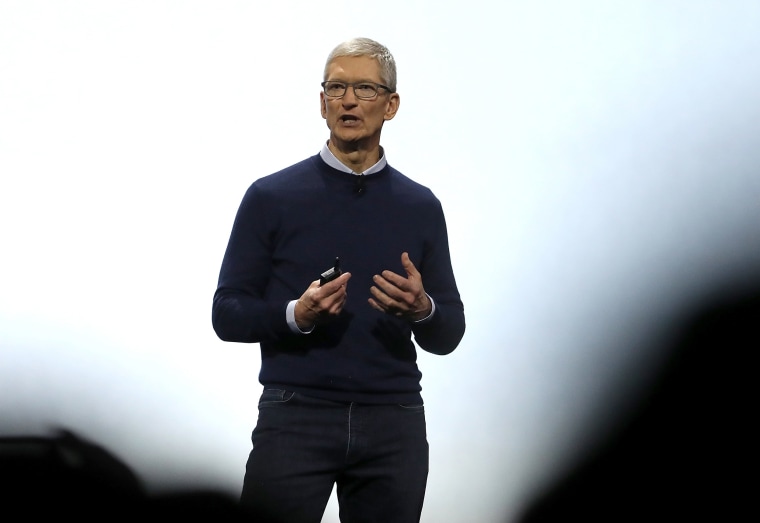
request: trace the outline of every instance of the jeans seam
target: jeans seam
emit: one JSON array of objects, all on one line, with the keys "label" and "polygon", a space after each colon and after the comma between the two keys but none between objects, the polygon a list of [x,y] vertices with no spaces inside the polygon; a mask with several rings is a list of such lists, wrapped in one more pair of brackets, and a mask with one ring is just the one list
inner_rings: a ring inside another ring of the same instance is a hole
[{"label": "jeans seam", "polygon": [[348,458],[350,452],[351,446],[351,418],[354,404],[352,401],[349,405],[348,414],[348,434],[346,452],[346,458]]}]

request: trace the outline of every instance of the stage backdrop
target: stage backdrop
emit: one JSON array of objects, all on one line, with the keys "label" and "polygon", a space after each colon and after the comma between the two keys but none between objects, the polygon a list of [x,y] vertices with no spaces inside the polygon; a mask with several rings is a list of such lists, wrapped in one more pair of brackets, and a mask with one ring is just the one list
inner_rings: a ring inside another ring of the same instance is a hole
[{"label": "stage backdrop", "polygon": [[[0,15],[0,435],[45,435],[62,426],[104,446],[131,467],[154,493],[204,487],[237,496],[257,414],[259,346],[220,342],[210,326],[211,300],[236,208],[251,181],[316,153],[329,135],[318,109],[324,59],[335,44],[353,36],[369,36],[387,45],[398,61],[400,112],[384,129],[383,142],[390,164],[432,189],[442,201],[448,223],[453,263],[466,311],[467,331],[458,351],[443,358],[419,352],[431,450],[431,470],[423,522],[510,522],[536,493],[577,460],[634,401],[657,366],[661,342],[696,303],[737,276],[750,275],[760,260],[759,103],[760,3],[750,1],[445,1],[326,2],[1,0]],[[333,498],[324,521],[338,521]]]}]

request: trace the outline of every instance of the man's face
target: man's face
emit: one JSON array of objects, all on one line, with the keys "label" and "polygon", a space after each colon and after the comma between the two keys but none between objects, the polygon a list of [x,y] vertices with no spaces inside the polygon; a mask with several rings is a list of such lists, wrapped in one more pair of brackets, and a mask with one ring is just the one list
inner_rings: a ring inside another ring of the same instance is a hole
[{"label": "man's face", "polygon": [[[355,96],[353,89],[350,85],[342,98],[333,98],[326,96],[324,92],[320,93],[321,112],[331,132],[331,141],[335,142],[350,143],[365,142],[370,148],[379,145],[380,135],[384,121],[394,118],[399,106],[399,96],[395,93],[389,93],[381,88],[377,97],[371,100],[360,99]],[[365,81],[383,85],[378,62],[374,58],[363,56],[358,57],[338,57],[329,64],[326,80],[352,83]]]}]

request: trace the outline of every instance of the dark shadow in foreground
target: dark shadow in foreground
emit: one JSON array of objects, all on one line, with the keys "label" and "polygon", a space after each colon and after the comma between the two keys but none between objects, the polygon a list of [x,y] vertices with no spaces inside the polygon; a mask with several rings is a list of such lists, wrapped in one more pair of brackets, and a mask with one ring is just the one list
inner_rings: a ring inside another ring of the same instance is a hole
[{"label": "dark shadow in foreground", "polygon": [[67,431],[61,431],[57,436],[49,438],[41,437],[16,437],[0,438],[0,497],[3,501],[0,513],[0,520],[10,522],[30,519],[38,516],[65,519],[70,516],[76,521],[108,521],[115,518],[132,517],[150,521],[165,518],[191,516],[195,519],[214,521],[244,521],[236,502],[216,492],[183,492],[158,496],[147,496],[137,476],[127,466],[101,447],[86,441]]},{"label": "dark shadow in foreground", "polygon": [[757,510],[751,486],[756,471],[754,463],[756,437],[753,420],[757,415],[757,378],[753,362],[760,347],[760,292],[753,286],[753,292],[727,293],[699,308],[683,328],[678,330],[674,343],[665,346],[667,356],[654,383],[637,407],[585,461],[535,501],[519,520],[523,523],[537,523],[563,521],[750,521]]}]

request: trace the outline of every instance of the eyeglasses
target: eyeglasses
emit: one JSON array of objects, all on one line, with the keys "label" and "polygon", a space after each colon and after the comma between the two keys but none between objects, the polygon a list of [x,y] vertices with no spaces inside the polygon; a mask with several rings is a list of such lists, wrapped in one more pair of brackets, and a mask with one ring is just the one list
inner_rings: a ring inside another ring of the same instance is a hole
[{"label": "eyeglasses", "polygon": [[390,88],[384,85],[371,82],[350,83],[335,81],[326,81],[321,83],[325,94],[329,97],[334,98],[339,98],[344,96],[349,86],[353,88],[354,95],[359,99],[368,100],[376,98],[379,94],[378,89],[383,89],[389,92],[393,92]]}]

